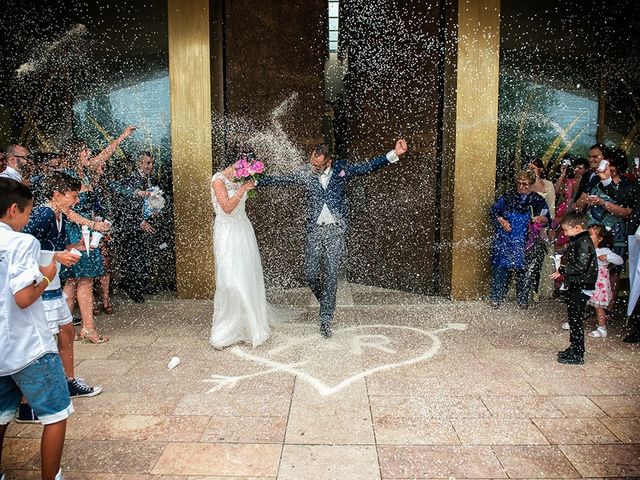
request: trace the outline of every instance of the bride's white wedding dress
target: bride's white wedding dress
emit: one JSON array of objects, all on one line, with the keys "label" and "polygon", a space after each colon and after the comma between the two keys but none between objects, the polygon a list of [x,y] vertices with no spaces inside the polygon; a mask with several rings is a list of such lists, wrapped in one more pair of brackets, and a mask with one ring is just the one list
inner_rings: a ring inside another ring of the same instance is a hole
[{"label": "bride's white wedding dress", "polygon": [[[254,231],[245,209],[247,194],[245,193],[236,208],[229,214],[225,213],[219,205],[212,186],[211,193],[215,213],[214,230],[214,247],[216,278],[213,319],[210,342],[214,348],[222,348],[238,342],[250,343],[254,347],[264,342],[269,336],[270,330],[267,315],[267,306],[261,260]],[[229,198],[234,195],[240,185],[228,180],[220,171],[214,175],[212,180],[221,179],[225,185]]]}]

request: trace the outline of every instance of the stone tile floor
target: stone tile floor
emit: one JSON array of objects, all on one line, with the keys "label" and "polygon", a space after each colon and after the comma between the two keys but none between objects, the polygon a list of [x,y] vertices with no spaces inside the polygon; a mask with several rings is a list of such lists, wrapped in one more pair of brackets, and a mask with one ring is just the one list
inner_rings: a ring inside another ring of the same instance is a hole
[{"label": "stone tile floor", "polygon": [[[66,480],[287,479],[529,478],[640,477],[640,348],[621,342],[624,325],[613,324],[609,339],[590,339],[584,366],[558,365],[554,354],[566,346],[568,334],[559,328],[565,314],[561,304],[548,299],[526,312],[507,306],[496,312],[481,302],[452,303],[441,299],[342,284],[333,340],[319,337],[317,310],[306,289],[270,293],[270,299],[288,319],[274,326],[271,339],[256,349],[241,345],[217,352],[208,346],[212,301],[177,301],[168,296],[151,299],[141,306],[116,298],[116,314],[97,318],[102,331],[112,336],[107,345],[76,344],[77,375],[104,386],[104,393],[94,398],[75,400],[76,412],[69,421],[63,464]],[[9,479],[38,479],[40,425],[12,424],[8,431],[2,465]],[[166,367],[172,356],[181,357],[181,364],[171,371]]]}]

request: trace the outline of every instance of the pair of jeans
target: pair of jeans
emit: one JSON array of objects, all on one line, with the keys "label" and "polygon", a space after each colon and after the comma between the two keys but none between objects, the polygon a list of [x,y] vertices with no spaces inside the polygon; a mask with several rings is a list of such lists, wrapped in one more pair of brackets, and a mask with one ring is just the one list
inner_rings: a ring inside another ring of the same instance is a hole
[{"label": "pair of jeans", "polygon": [[320,322],[324,325],[331,325],[335,309],[338,281],[345,250],[344,230],[334,223],[328,225],[316,225],[311,231],[307,233],[305,247],[305,279],[307,284],[320,304]]},{"label": "pair of jeans", "polygon": [[516,296],[518,305],[525,307],[528,305],[529,297],[529,291],[527,277],[525,269],[519,270],[515,270],[504,268],[494,266],[492,271],[491,284],[491,301],[499,304],[503,301],[507,293],[512,272],[514,273],[516,285]]},{"label": "pair of jeans", "polygon": [[139,228],[131,228],[130,230],[123,233],[119,246],[119,253],[121,264],[121,279],[122,287],[131,298],[142,299],[149,287],[149,273],[151,256],[155,254],[152,235]]},{"label": "pair of jeans", "polygon": [[585,309],[589,296],[583,293],[581,288],[570,285],[566,298],[570,338],[570,348],[574,356],[582,358],[585,352],[584,331],[584,317]]},{"label": "pair of jeans", "polygon": [[59,355],[55,353],[46,353],[19,371],[9,376],[0,376],[0,425],[6,425],[16,417],[21,397],[24,396],[43,425],[56,423],[66,419],[74,411],[69,392],[67,381]]},{"label": "pair of jeans", "polygon": [[547,245],[541,240],[537,240],[530,249],[525,252],[525,259],[527,274],[527,287],[528,293],[532,291],[537,293],[539,289],[541,273],[545,257],[547,253]]}]

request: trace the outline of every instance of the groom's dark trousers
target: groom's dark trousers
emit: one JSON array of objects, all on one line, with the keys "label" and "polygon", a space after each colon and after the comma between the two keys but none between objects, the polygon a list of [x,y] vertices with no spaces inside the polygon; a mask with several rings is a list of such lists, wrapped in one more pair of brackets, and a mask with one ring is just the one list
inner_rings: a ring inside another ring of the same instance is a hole
[{"label": "groom's dark trousers", "polygon": [[345,243],[344,230],[335,224],[317,225],[306,235],[305,244],[305,279],[307,284],[320,304],[320,323],[326,326],[330,326],[332,321],[335,308],[338,283],[338,279],[345,251]]}]

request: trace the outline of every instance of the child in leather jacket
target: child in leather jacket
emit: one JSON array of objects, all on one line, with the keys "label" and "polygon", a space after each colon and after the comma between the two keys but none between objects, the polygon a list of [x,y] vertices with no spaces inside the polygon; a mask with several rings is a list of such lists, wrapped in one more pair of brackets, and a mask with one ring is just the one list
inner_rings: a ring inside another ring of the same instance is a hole
[{"label": "child in leather jacket", "polygon": [[565,350],[558,352],[558,362],[565,364],[584,364],[584,314],[587,301],[595,287],[598,269],[596,251],[592,241],[586,228],[586,217],[580,213],[568,213],[562,219],[561,226],[566,236],[570,237],[570,243],[564,255],[564,264],[552,276],[553,280],[564,275],[564,281],[568,288],[567,297],[567,311],[570,335],[570,346]]}]

